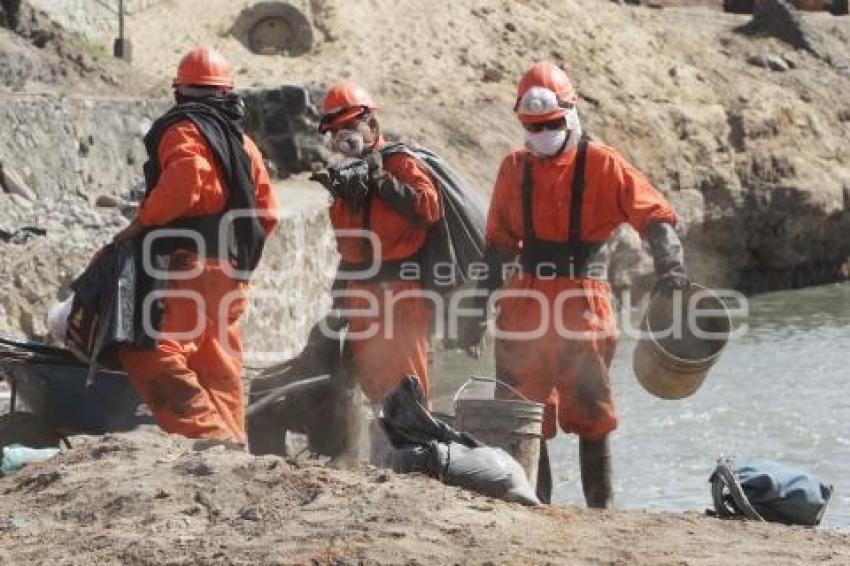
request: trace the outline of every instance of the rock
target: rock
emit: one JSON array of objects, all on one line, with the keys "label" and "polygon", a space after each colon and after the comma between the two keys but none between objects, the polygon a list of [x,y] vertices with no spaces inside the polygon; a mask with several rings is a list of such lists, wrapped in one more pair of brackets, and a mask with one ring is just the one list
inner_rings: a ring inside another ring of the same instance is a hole
[{"label": "rock", "polygon": [[176,464],[175,468],[189,475],[201,477],[210,476],[214,474],[215,470],[211,464],[203,459],[199,458],[187,458]]},{"label": "rock", "polygon": [[34,201],[38,198],[36,194],[16,172],[7,165],[0,164],[0,187],[8,193],[19,196],[30,201]]},{"label": "rock", "polygon": [[104,194],[97,197],[95,202],[95,206],[102,208],[116,208],[120,205],[120,201],[116,197],[112,195],[108,195]]},{"label": "rock", "polygon": [[822,44],[822,39],[817,31],[813,29],[802,19],[798,10],[788,0],[756,0],[753,10],[753,18],[745,28],[752,32],[775,37],[797,48],[805,49],[823,60],[826,56]]},{"label": "rock", "polygon": [[[246,131],[255,141],[267,159],[274,163],[280,177],[311,170],[311,164],[315,162],[326,163],[330,157],[330,153],[318,131],[319,112],[315,105],[313,94],[306,88],[294,86],[282,86],[274,89],[254,89],[239,91],[246,103]],[[319,93],[314,97],[318,99]]]},{"label": "rock", "polygon": [[498,68],[492,67],[485,67],[482,77],[482,81],[490,83],[501,82],[504,78],[504,72]]},{"label": "rock", "polygon": [[753,65],[769,69],[773,71],[782,72],[788,71],[792,68],[785,59],[779,56],[772,54],[759,54],[748,57],[747,62]]},{"label": "rock", "polygon": [[765,58],[769,69],[779,72],[783,72],[787,71],[791,69],[790,65],[786,61],[786,60],[779,56],[770,54],[772,55],[766,55]]},{"label": "rock", "polygon": [[200,505],[207,509],[208,513],[213,516],[220,515],[222,511],[220,506],[211,499],[205,492],[201,491],[196,491],[194,497],[194,501]]},{"label": "rock", "polygon": [[261,520],[261,517],[257,509],[253,507],[246,507],[239,511],[239,518],[244,520],[256,522]]}]

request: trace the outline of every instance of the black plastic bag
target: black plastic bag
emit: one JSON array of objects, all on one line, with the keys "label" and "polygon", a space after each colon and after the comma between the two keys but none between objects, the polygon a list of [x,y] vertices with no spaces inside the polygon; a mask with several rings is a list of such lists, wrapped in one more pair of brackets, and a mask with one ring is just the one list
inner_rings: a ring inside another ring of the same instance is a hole
[{"label": "black plastic bag", "polygon": [[137,241],[131,241],[116,245],[109,245],[96,255],[84,272],[70,285],[75,295],[68,321],[66,340],[69,348],[90,361],[93,367],[100,363],[113,367],[116,363],[108,357],[122,344],[140,344],[143,325],[137,284],[139,279],[140,263]]},{"label": "black plastic bag", "polygon": [[467,433],[457,431],[431,415],[425,407],[425,399],[418,380],[411,376],[406,376],[399,385],[384,401],[384,414],[381,423],[393,448],[384,455],[384,464],[398,473],[420,472],[439,479],[448,485],[465,488],[487,496],[528,505],[539,505],[540,501],[529,483],[521,466],[512,456],[503,450],[485,445]]}]

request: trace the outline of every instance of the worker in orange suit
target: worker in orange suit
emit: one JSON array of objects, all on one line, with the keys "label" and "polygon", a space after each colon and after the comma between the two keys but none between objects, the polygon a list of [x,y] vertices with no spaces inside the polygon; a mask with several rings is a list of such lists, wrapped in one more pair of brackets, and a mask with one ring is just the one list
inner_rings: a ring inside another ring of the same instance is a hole
[{"label": "worker in orange suit", "polygon": [[[621,223],[628,223],[649,241],[661,286],[672,290],[690,285],[684,269],[682,246],[675,231],[676,213],[654,187],[614,149],[584,138],[576,108],[577,97],[567,73],[550,63],[537,63],[526,72],[518,84],[515,112],[525,131],[525,148],[512,151],[501,161],[487,221],[485,261],[490,269],[482,285],[490,295],[501,287],[496,323],[495,358],[498,378],[545,406],[543,431],[546,439],[554,438],[558,423],[563,431],[580,436],[581,479],[588,507],[608,507],[612,504],[611,459],[608,435],[617,427],[617,415],[607,373],[617,342],[617,330],[609,298],[610,291],[604,262],[606,242]],[[551,500],[551,474],[545,441],[542,448],[538,494],[543,501]],[[519,269],[505,269],[512,263]]]},{"label": "worker in orange suit", "polygon": [[[157,423],[166,431],[192,438],[226,440],[242,444],[246,442],[243,401],[240,318],[246,306],[247,280],[260,258],[265,239],[277,225],[277,205],[260,151],[242,129],[243,103],[233,91],[234,81],[228,63],[220,53],[208,47],[198,47],[187,53],[180,63],[173,83],[176,105],[154,124],[145,139],[149,160],[145,166],[147,191],[133,222],[113,239],[117,242],[143,236],[156,229],[175,228],[192,231],[203,243],[158,232],[154,250],[167,259],[168,279],[157,330],[150,348],[125,347],[118,356],[137,392],[152,411]],[[222,234],[234,236],[236,247],[220,240]],[[238,213],[238,219],[232,221],[225,215],[230,212]],[[228,227],[220,231],[223,221]]]},{"label": "worker in orange suit", "polygon": [[[322,102],[321,132],[327,135],[332,148],[347,158],[342,163],[313,175],[331,192],[330,219],[337,233],[338,248],[341,255],[338,302],[347,314],[354,367],[361,387],[371,403],[378,405],[406,374],[416,376],[427,396],[428,390],[428,335],[432,309],[421,293],[421,271],[417,272],[418,256],[426,242],[429,227],[441,218],[438,189],[424,166],[406,153],[382,154],[385,144],[376,114],[377,106],[364,89],[349,81],[331,86]],[[373,234],[371,239],[355,234],[351,230],[363,230]]]}]

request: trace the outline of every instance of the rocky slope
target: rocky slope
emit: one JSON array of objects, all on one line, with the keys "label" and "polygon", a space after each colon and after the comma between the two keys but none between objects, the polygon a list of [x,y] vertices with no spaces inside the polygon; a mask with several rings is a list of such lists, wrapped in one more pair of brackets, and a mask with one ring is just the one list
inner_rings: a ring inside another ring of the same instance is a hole
[{"label": "rocky slope", "polygon": [[[681,212],[689,262],[697,281],[755,291],[831,281],[848,276],[850,213],[850,114],[850,81],[844,64],[850,19],[814,13],[803,16],[804,44],[778,26],[747,27],[751,17],[725,14],[705,8],[648,10],[599,1],[589,11],[574,1],[529,4],[499,1],[456,3],[435,12],[420,2],[322,1],[298,2],[313,24],[316,43],[310,53],[296,58],[254,55],[226,32],[247,1],[145,2],[128,17],[127,28],[135,49],[132,73],[124,63],[85,59],[87,51],[108,37],[80,40],[33,11],[21,36],[0,29],[1,53],[25,53],[8,61],[35,61],[19,67],[0,66],[17,94],[0,94],[0,161],[4,168],[0,227],[8,233],[28,225],[52,228],[42,254],[27,246],[0,244],[4,262],[4,330],[39,336],[43,310],[95,246],[122,221],[118,210],[92,207],[99,196],[125,198],[128,185],[138,181],[143,152],[138,140],[151,118],[168,103],[126,98],[144,83],[149,92],[165,93],[173,68],[187,45],[186,38],[216,45],[233,61],[240,87],[311,84],[314,100],[325,84],[341,77],[353,77],[375,92],[389,133],[433,146],[459,167],[481,192],[489,192],[501,155],[522,138],[511,111],[514,81],[532,59],[552,59],[568,66],[582,95],[581,114],[590,134],[618,147],[653,179]],[[280,116],[268,113],[259,117],[266,150],[283,174],[301,170],[322,156],[318,139],[308,136],[309,121],[295,120],[301,130],[281,142],[273,128]],[[616,243],[616,286],[623,287],[651,269],[635,235],[625,230]],[[307,257],[331,258],[330,241],[316,231],[307,236]],[[37,29],[53,30],[48,48],[36,48]],[[60,95],[66,89],[91,93],[87,100]],[[315,290],[316,266],[300,288]],[[302,153],[280,150],[297,137]],[[317,193],[312,218],[320,217],[321,198]],[[62,2],[44,6],[62,15]],[[282,327],[278,343],[294,334]],[[315,304],[318,291],[299,302]],[[33,91],[59,93],[55,97],[31,95]]]},{"label": "rocky slope", "polygon": [[596,512],[567,508],[527,508],[489,499],[418,476],[399,476],[372,468],[354,471],[332,470],[313,460],[284,460],[271,456],[255,457],[218,448],[197,452],[189,442],[154,431],[140,431],[133,434],[74,439],[74,447],[50,462],[29,467],[17,474],[0,480],[0,563],[7,564],[337,564],[625,564],[636,565],[815,564],[846,564],[850,559],[850,535],[762,524],[725,522],[691,513],[678,515],[631,512]]},{"label": "rocky slope", "polygon": [[20,9],[18,28],[13,31],[0,26],[0,94],[7,92],[44,92],[100,94],[130,92],[140,95],[147,95],[164,90],[138,69],[130,69],[124,62],[111,59],[111,48],[107,49],[106,44],[90,39],[84,34],[65,28],[56,21],[66,15],[67,7],[78,2],[44,2],[33,4],[23,2]]},{"label": "rocky slope", "polygon": [[364,83],[380,101],[388,129],[437,148],[460,167],[484,192],[489,192],[502,153],[522,139],[511,113],[515,81],[531,60],[548,59],[564,64],[571,72],[582,95],[581,114],[591,134],[622,149],[670,197],[682,214],[688,252],[697,280],[754,291],[820,283],[847,276],[850,186],[850,78],[847,67],[850,18],[805,12],[798,26],[768,13],[757,28],[748,27],[751,17],[702,8],[649,10],[600,1],[527,2],[485,1],[451,3],[438,9],[417,1],[319,0],[298,3],[314,23],[316,43],[312,52],[297,58],[255,56],[225,32],[247,2],[187,0],[178,5],[158,4],[131,17],[128,25],[135,42],[137,65],[163,79],[170,73],[186,37],[213,43],[233,60],[242,84],[312,83],[319,86],[346,76]]}]

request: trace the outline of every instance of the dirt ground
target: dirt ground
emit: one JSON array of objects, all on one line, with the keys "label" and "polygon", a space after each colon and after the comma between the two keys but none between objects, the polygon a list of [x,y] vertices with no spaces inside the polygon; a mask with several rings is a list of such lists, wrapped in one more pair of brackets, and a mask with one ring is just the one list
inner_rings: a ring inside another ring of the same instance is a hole
[{"label": "dirt ground", "polygon": [[527,508],[485,498],[423,477],[399,476],[372,468],[353,471],[332,470],[313,460],[285,460],[271,456],[256,457],[218,447],[196,452],[190,442],[148,429],[130,434],[71,439],[74,446],[50,462],[29,466],[17,474],[0,480],[0,564],[35,564],[401,564],[612,564],[625,565],[850,564],[850,535],[797,528],[722,521],[693,514],[659,514],[644,512],[596,512],[572,508]]}]

